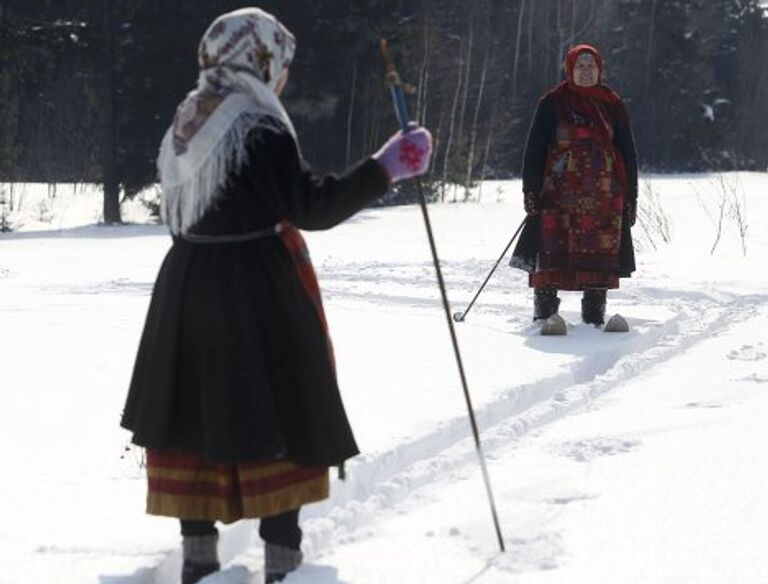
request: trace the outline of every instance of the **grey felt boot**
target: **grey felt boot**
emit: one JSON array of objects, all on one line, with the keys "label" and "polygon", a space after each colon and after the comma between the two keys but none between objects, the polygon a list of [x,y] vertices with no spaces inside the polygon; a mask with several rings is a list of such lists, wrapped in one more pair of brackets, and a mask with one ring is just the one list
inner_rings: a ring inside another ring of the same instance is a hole
[{"label": "grey felt boot", "polygon": [[282,581],[288,573],[298,568],[301,564],[303,560],[303,555],[301,551],[271,543],[265,541],[265,584],[271,584]]},{"label": "grey felt boot", "polygon": [[557,312],[560,304],[560,300],[557,296],[557,289],[553,288],[534,288],[534,321],[545,320]]},{"label": "grey felt boot", "polygon": [[220,569],[217,551],[218,534],[209,534],[211,535],[188,536],[184,536],[182,544],[184,561],[182,569],[181,584],[194,584],[206,576]]},{"label": "grey felt boot", "polygon": [[584,323],[600,326],[605,322],[606,301],[607,293],[606,289],[602,288],[589,288],[584,290],[582,302],[582,319]]}]

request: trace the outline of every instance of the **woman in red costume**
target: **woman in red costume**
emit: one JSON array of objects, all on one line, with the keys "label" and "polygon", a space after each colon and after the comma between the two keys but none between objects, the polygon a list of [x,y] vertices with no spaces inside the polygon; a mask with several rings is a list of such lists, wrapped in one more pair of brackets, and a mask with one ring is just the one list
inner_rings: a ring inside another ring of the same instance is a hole
[{"label": "woman in red costume", "polygon": [[527,227],[515,251],[511,265],[529,271],[529,284],[534,290],[534,320],[546,320],[559,310],[558,290],[583,291],[582,320],[596,326],[604,324],[607,289],[619,288],[619,278],[628,277],[636,269],[630,227],[635,223],[637,200],[637,157],[628,115],[621,98],[603,83],[604,63],[600,53],[590,45],[579,45],[569,49],[565,64],[567,79],[544,95],[539,102],[529,133],[524,156],[523,185],[525,209],[529,217]]}]

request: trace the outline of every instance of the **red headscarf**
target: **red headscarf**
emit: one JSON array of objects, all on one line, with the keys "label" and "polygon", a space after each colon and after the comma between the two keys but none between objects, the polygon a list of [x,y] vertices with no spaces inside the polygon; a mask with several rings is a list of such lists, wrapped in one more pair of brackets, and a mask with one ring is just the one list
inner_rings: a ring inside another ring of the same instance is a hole
[{"label": "red headscarf", "polygon": [[[567,81],[565,82],[570,90],[576,93],[596,98],[607,103],[614,103],[620,101],[620,97],[608,87],[602,84],[604,73],[604,61],[597,49],[590,45],[586,44],[582,44],[572,47],[567,53],[564,66],[567,77]],[[582,53],[587,53],[593,55],[599,70],[598,83],[591,87],[583,87],[576,84],[574,80],[574,70],[577,59]]]}]

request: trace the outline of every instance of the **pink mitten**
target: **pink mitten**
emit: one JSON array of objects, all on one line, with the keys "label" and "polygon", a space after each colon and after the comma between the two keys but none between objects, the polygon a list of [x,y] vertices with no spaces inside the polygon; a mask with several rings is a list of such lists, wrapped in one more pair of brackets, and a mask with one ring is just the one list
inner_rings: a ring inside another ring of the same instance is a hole
[{"label": "pink mitten", "polygon": [[394,135],[373,155],[374,159],[384,167],[393,183],[405,179],[424,174],[428,170],[430,158],[432,151],[432,138],[430,132],[424,128],[416,128],[405,134],[401,130]]}]

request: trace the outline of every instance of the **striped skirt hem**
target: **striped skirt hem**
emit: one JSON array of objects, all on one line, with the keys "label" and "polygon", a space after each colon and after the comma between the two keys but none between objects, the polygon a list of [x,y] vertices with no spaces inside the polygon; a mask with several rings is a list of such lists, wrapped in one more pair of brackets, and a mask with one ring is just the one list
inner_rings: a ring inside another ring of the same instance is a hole
[{"label": "striped skirt hem", "polygon": [[147,473],[148,481],[147,514],[167,516],[183,519],[208,520],[229,523],[242,519],[272,516],[327,498],[330,490],[328,467],[302,466],[286,461],[231,463],[218,463],[206,461],[197,455],[189,453],[147,450]]}]

